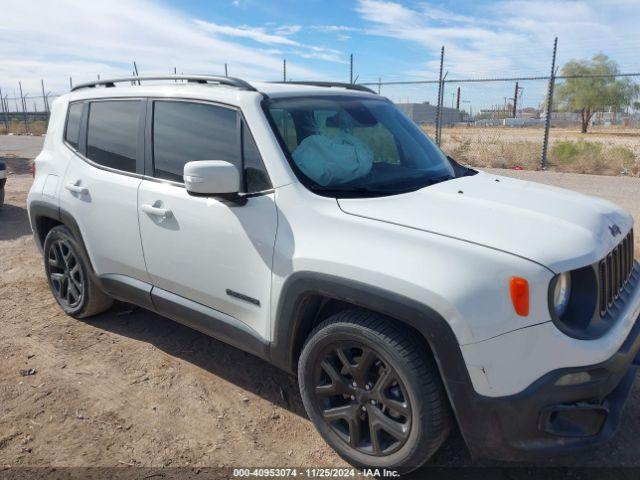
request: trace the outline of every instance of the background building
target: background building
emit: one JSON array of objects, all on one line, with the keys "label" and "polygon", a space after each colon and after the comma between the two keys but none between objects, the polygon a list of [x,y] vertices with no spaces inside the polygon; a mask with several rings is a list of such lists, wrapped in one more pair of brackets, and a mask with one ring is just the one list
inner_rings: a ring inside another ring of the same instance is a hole
[{"label": "background building", "polygon": [[[437,106],[426,102],[422,103],[397,103],[396,106],[408,116],[417,124],[436,124]],[[458,109],[443,107],[441,112],[443,125],[449,125],[463,121],[463,113]]]}]

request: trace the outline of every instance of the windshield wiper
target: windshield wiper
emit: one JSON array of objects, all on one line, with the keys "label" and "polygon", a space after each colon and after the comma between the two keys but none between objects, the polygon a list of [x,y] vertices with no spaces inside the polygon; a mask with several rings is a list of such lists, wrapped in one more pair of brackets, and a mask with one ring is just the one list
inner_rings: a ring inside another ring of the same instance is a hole
[{"label": "windshield wiper", "polygon": [[456,177],[454,177],[450,175],[444,175],[442,176],[436,177],[432,177],[428,179],[427,178],[427,182],[425,186],[427,186],[435,184],[454,179]]},{"label": "windshield wiper", "polygon": [[428,186],[455,178],[449,175],[445,175],[437,177],[431,177],[421,184],[402,188],[386,188],[366,186],[312,186],[309,188],[315,192],[319,192],[333,194],[345,195],[356,194],[383,195],[390,195],[407,193],[421,189]]},{"label": "windshield wiper", "polygon": [[393,189],[386,189],[376,188],[364,186],[313,186],[309,188],[315,192],[332,193],[344,193],[346,194],[355,193],[384,194],[384,195],[399,193],[405,190]]}]

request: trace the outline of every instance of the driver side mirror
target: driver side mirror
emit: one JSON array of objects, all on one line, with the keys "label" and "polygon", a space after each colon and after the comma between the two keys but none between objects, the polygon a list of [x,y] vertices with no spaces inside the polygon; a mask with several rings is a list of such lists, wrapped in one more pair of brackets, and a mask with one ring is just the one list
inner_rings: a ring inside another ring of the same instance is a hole
[{"label": "driver side mirror", "polygon": [[186,190],[190,193],[198,195],[223,195],[236,194],[241,190],[240,173],[237,167],[233,164],[227,161],[217,160],[204,160],[200,161],[191,161],[184,164],[183,175]]}]

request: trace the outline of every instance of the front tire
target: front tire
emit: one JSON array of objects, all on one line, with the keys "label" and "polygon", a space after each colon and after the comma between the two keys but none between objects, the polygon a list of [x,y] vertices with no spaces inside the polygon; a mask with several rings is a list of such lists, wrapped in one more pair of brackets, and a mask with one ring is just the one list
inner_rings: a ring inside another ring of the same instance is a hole
[{"label": "front tire", "polygon": [[44,255],[45,271],[49,285],[54,297],[65,313],[76,318],[84,318],[101,313],[111,307],[113,299],[100,290],[97,284],[89,273],[91,268],[82,251],[70,230],[65,225],[60,225],[51,229],[46,236],[44,244]]},{"label": "front tire", "polygon": [[448,401],[436,366],[424,343],[420,342],[406,329],[377,314],[363,310],[347,310],[331,316],[315,328],[304,346],[299,361],[298,376],[303,403],[310,418],[327,443],[345,460],[358,467],[389,468],[405,473],[418,468],[433,455],[447,437],[451,427],[451,417]]}]

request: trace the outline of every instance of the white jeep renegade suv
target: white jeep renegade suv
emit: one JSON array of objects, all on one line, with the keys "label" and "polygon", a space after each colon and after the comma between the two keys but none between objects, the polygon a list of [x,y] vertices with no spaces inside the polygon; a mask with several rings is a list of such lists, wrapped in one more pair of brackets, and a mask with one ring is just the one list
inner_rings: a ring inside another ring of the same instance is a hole
[{"label": "white jeep renegade suv", "polygon": [[387,100],[360,86],[328,83],[252,83],[228,77],[187,76],[143,79],[143,85],[115,86],[133,79],[107,80],[78,86],[55,102],[43,150],[35,162],[35,179],[27,200],[31,224],[42,253],[52,294],[67,314],[82,318],[105,311],[114,298],[144,307],[243,349],[297,375],[306,411],[323,437],[343,458],[355,465],[411,470],[426,461],[441,446],[455,420],[473,456],[515,460],[596,444],[612,437],[633,382],[640,346],[640,268],[633,258],[632,217],[611,203],[564,190],[478,172],[447,158],[426,135]]}]

